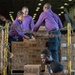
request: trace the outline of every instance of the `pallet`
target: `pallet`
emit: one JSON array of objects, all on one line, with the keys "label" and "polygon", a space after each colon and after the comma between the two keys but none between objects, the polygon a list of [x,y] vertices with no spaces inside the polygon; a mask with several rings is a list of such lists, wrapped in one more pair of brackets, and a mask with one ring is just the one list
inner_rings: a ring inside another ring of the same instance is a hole
[{"label": "pallet", "polygon": [[1,71],[0,74],[1,75],[2,75]]},{"label": "pallet", "polygon": [[11,74],[23,74],[24,72],[24,70],[11,70]]},{"label": "pallet", "polygon": [[[24,70],[11,70],[11,74],[24,74]],[[75,75],[75,70],[72,70],[72,71],[71,75]],[[59,74],[51,74],[54,75],[61,75]],[[45,75],[43,73],[40,75]],[[64,74],[67,75],[69,74]],[[0,75],[1,75],[1,74],[0,73]]]},{"label": "pallet", "polygon": [[0,70],[0,75],[2,75],[2,72]]}]

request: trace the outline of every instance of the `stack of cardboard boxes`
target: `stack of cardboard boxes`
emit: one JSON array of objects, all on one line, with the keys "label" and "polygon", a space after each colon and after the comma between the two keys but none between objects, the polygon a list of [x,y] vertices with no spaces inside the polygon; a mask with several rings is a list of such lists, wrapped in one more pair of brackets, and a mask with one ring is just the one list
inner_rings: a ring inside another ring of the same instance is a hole
[{"label": "stack of cardboard boxes", "polygon": [[0,74],[1,72],[1,36],[2,38],[1,30],[0,32]]},{"label": "stack of cardboard boxes", "polygon": [[24,65],[24,75],[65,75],[64,71],[63,71],[59,73],[54,73],[50,74],[47,68],[47,65],[45,65],[45,71],[43,72],[41,72],[41,65]]},{"label": "stack of cardboard boxes", "polygon": [[[0,73],[1,73],[1,44],[0,44]],[[1,43],[1,42],[0,42]]]},{"label": "stack of cardboard boxes", "polygon": [[71,39],[72,43],[72,47],[71,52],[71,57],[72,65],[72,69],[75,70],[75,62],[74,64],[75,60],[75,36],[72,36],[72,41]]},{"label": "stack of cardboard boxes", "polygon": [[[67,36],[63,36],[65,37],[62,37],[61,44],[61,62],[64,66],[64,67],[67,71],[68,63],[68,53],[67,40]],[[75,37],[75,36],[72,36],[71,39],[71,63],[72,65],[71,66],[72,70],[75,70],[75,66],[74,61],[75,63],[75,39],[74,41]]]},{"label": "stack of cardboard boxes", "polygon": [[66,36],[62,36],[60,47],[61,49],[61,62],[64,66],[65,69],[67,69],[67,59],[68,55],[67,44],[67,37]]},{"label": "stack of cardboard boxes", "polygon": [[[12,52],[14,55],[14,57],[12,59],[12,70],[23,70],[24,65],[29,64],[41,64],[41,58],[40,57],[41,51],[45,49],[45,45],[48,40],[48,37],[43,37],[43,35],[37,35],[35,36],[36,40],[26,40],[23,42],[13,42],[12,45]],[[37,33],[40,34],[40,33],[41,32]],[[42,32],[43,34],[45,33],[43,32]]]},{"label": "stack of cardboard boxes", "polygon": [[[48,41],[49,37],[48,36],[48,32],[44,30],[39,30],[36,34],[35,32],[35,36],[36,40],[26,40],[23,42],[13,42],[12,45],[12,52],[14,55],[14,57],[12,59],[12,70],[23,70],[24,65],[30,64],[34,65],[32,64],[42,64],[40,57],[40,55],[41,51],[45,49],[46,42]],[[67,43],[67,35],[63,35],[61,41],[60,45],[61,51],[59,51],[59,53],[61,57],[61,62],[64,66],[65,69],[67,69],[68,58],[67,54],[68,56]],[[72,42],[71,57],[72,65],[72,69],[75,69],[75,63],[74,65],[75,59],[75,53],[74,55],[75,51],[75,39],[74,41],[75,37],[75,36],[72,36]],[[42,67],[44,71],[45,67],[45,66],[43,65]]]}]

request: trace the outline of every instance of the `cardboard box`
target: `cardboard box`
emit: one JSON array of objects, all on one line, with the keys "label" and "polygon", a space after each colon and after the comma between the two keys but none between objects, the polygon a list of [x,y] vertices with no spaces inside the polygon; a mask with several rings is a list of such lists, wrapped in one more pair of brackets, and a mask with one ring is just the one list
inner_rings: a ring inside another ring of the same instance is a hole
[{"label": "cardboard box", "polygon": [[30,73],[24,73],[24,75],[38,75],[40,74]]},{"label": "cardboard box", "polygon": [[[67,66],[68,62],[68,47],[66,47],[67,43],[65,42],[61,42],[61,62],[64,66],[65,69],[67,69],[67,68],[68,64]],[[72,67],[71,67],[74,71],[75,67],[74,69],[75,65],[74,66],[75,58],[75,47],[74,46],[75,42],[72,42],[71,47],[71,51],[70,49],[71,53],[71,61],[72,65],[71,63]]]},{"label": "cardboard box", "polygon": [[72,36],[71,38],[71,42],[74,43],[75,41],[75,36]]},{"label": "cardboard box", "polygon": [[41,70],[45,71],[45,63],[44,65],[41,61]]},{"label": "cardboard box", "polygon": [[28,74],[27,73],[31,74],[30,73],[34,75],[39,75],[40,73],[40,69],[41,65],[24,65],[24,75]]},{"label": "cardboard box", "polygon": [[2,33],[0,29],[0,41],[2,38]]},{"label": "cardboard box", "polygon": [[[40,47],[37,47],[36,43],[37,45],[36,41],[28,41],[28,40],[24,42],[13,42],[12,45],[12,52],[14,55],[14,57],[12,59],[12,69],[16,69],[14,68],[23,70],[23,68],[22,67],[26,64],[41,64],[41,58],[40,57],[41,51],[45,49],[45,47],[41,47],[41,44]],[[17,64],[16,66],[14,65]],[[39,43],[38,42],[38,44],[39,44]],[[21,65],[21,63],[22,63],[22,64]]]},{"label": "cardboard box", "polygon": [[52,74],[46,73],[40,73],[40,75],[50,75]]},{"label": "cardboard box", "polygon": [[1,40],[0,42],[0,74],[1,72]]},{"label": "cardboard box", "polygon": [[48,73],[49,72],[47,68],[47,65],[45,65],[45,73]]}]

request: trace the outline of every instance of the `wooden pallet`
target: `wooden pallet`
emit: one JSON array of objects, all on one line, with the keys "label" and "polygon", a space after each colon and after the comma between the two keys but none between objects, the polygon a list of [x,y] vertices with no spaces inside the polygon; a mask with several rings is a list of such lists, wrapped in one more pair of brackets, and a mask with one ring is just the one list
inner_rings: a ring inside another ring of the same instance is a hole
[{"label": "wooden pallet", "polygon": [[[11,70],[11,74],[23,74],[24,75],[24,70]],[[75,70],[72,70],[72,71],[71,75],[75,75]],[[51,74],[54,75],[62,75],[64,74]],[[40,73],[40,75],[45,75],[45,73]],[[64,75],[69,75],[66,73],[65,73]],[[67,71],[67,70],[66,69],[66,71]],[[1,74],[0,73],[0,75],[1,75]],[[47,74],[46,73],[46,75],[47,75]],[[49,73],[49,75],[50,75],[50,74]]]},{"label": "wooden pallet", "polygon": [[11,74],[23,74],[24,72],[24,70],[11,70]]},{"label": "wooden pallet", "polygon": [[0,74],[1,75],[2,75],[1,71]]}]

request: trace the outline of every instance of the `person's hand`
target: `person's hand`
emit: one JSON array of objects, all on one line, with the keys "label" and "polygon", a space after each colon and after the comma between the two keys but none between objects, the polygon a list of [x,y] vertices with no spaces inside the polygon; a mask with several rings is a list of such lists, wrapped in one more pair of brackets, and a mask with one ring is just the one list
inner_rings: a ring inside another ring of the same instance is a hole
[{"label": "person's hand", "polygon": [[29,37],[25,35],[24,38],[29,40],[30,38]]},{"label": "person's hand", "polygon": [[30,30],[30,34],[35,35],[35,32],[31,31]]},{"label": "person's hand", "polygon": [[31,37],[33,38],[31,39],[36,40],[34,36]]}]

